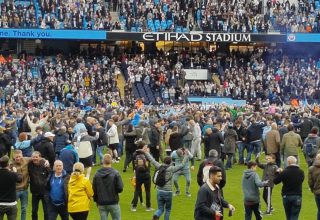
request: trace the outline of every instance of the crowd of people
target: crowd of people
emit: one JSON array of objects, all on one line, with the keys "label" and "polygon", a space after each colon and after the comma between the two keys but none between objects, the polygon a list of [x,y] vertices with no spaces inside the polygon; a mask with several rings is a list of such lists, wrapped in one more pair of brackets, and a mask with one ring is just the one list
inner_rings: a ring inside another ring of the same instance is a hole
[{"label": "crowd of people", "polygon": [[[14,62],[11,56],[2,59],[0,83],[1,87],[0,91],[1,105],[9,105],[13,107],[57,107],[66,108],[75,106],[85,109],[93,108],[97,105],[107,107],[116,103],[122,107],[133,106],[139,101],[146,105],[158,105],[182,103],[188,103],[188,96],[209,97],[227,97],[235,99],[245,100],[251,104],[260,99],[264,105],[280,106],[294,102],[298,105],[318,104],[320,100],[320,80],[319,76],[320,60],[312,57],[306,58],[294,58],[287,55],[278,50],[272,50],[268,48],[258,48],[251,51],[231,51],[229,55],[219,56],[216,51],[210,51],[203,49],[196,53],[187,49],[177,53],[173,52],[165,53],[161,50],[154,55],[137,54],[131,55],[120,53],[118,49],[111,51],[100,48],[89,48],[71,56],[58,55],[45,58],[29,56],[21,56],[20,62]],[[208,80],[186,80],[186,69],[206,69],[208,73]],[[117,77],[122,73],[125,78],[124,94],[120,94],[120,89],[117,84]],[[147,87],[150,94],[155,99],[146,100]],[[135,92],[138,86],[145,90],[145,94]]]},{"label": "crowd of people", "polygon": [[[54,29],[76,29],[109,30],[146,31],[172,31],[185,32],[201,30],[205,31],[228,32],[246,32],[261,33],[271,31],[309,33],[319,32],[319,12],[320,6],[319,1],[312,1],[300,0],[296,2],[287,1],[283,2],[268,0],[263,6],[263,1],[215,1],[211,0],[207,1],[189,1],[185,0],[177,1],[151,0],[145,1],[130,1],[126,0],[116,1],[92,1],[90,0],[81,2],[75,1],[63,2],[65,1],[47,1],[43,0],[35,1],[13,1],[5,0],[1,5],[1,12],[0,27],[5,28],[31,28]],[[112,18],[110,11],[118,12],[117,18]]]},{"label": "crowd of people", "polygon": [[[165,212],[165,219],[169,219],[172,206],[172,198],[181,194],[178,180],[181,175],[186,179],[185,196],[190,197],[191,172],[195,167],[195,161],[201,161],[197,176],[197,182],[200,187],[195,207],[195,220],[211,219],[216,216],[223,216],[223,208],[229,208],[231,216],[236,208],[224,200],[222,191],[227,183],[227,172],[237,162],[248,167],[243,176],[243,188],[246,219],[250,219],[253,211],[257,219],[261,219],[259,212],[260,197],[258,187],[264,187],[263,198],[267,205],[266,215],[274,214],[271,201],[273,185],[283,182],[282,195],[286,197],[283,202],[287,219],[298,219],[301,206],[293,201],[301,201],[302,193],[301,186],[304,179],[304,171],[297,166],[305,159],[309,167],[308,182],[311,190],[317,199],[319,190],[318,173],[320,139],[319,134],[320,120],[318,111],[309,107],[280,106],[270,113],[271,106],[262,107],[262,103],[240,107],[229,106],[225,104],[214,105],[207,109],[197,104],[181,104],[159,109],[152,107],[141,108],[99,107],[84,111],[77,107],[70,108],[63,110],[58,107],[43,109],[34,107],[27,111],[8,105],[2,107],[0,155],[1,176],[3,180],[0,189],[1,215],[7,214],[10,219],[17,219],[17,201],[21,203],[21,220],[26,219],[29,189],[32,196],[32,219],[38,219],[38,204],[42,201],[44,219],[56,219],[59,214],[62,219],[68,219],[69,214],[73,219],[86,219],[90,208],[90,200],[95,200],[102,220],[111,213],[113,219],[120,219],[119,193],[124,190],[120,172],[112,168],[112,163],[118,163],[120,159],[125,159],[123,172],[135,172],[135,190],[131,204],[131,211],[136,212],[139,199],[142,204],[142,184],[146,195],[146,211],[153,211],[151,203],[151,185],[152,181],[156,184],[158,209],[154,212],[152,219],[157,220]],[[264,170],[262,181],[255,172],[257,165]],[[150,168],[153,164],[158,171],[152,180]],[[261,151],[266,154],[266,165],[259,160]],[[92,167],[99,164],[103,166],[93,176]],[[304,157],[299,157],[299,148],[302,148]],[[8,160],[12,154],[12,161]]]}]

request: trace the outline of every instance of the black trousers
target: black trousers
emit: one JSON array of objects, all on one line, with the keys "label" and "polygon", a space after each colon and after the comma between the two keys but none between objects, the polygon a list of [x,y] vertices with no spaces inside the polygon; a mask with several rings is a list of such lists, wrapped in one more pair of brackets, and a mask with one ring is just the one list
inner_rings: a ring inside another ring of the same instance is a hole
[{"label": "black trousers", "polygon": [[156,149],[156,147],[150,147],[150,152],[156,161],[159,162],[160,157],[160,153],[159,149]]},{"label": "black trousers", "polygon": [[141,189],[142,184],[144,184],[146,195],[146,207],[149,208],[151,207],[151,197],[150,193],[151,187],[151,178],[150,176],[146,178],[141,178],[137,177],[136,180],[136,185],[134,195],[134,197],[132,201],[132,206],[135,207],[137,206],[139,195],[143,194],[142,193],[142,187]]},{"label": "black trousers", "polygon": [[70,217],[71,216],[73,220],[86,220],[88,216],[88,211],[84,211],[86,212],[80,212],[70,213]]},{"label": "black trousers", "polygon": [[[39,202],[42,201],[42,205],[43,209],[44,219],[48,219],[48,195],[36,195],[32,194],[32,220],[38,220],[38,214]],[[42,219],[41,217],[40,219]]]}]

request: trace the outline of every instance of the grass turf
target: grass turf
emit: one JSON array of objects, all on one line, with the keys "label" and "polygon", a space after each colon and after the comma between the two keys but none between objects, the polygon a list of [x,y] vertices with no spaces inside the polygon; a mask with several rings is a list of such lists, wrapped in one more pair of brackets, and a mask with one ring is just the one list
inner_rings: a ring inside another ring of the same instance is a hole
[{"label": "grass turf", "polygon": [[[190,191],[192,195],[191,197],[186,197],[184,193],[185,185],[184,177],[180,177],[179,182],[181,190],[181,195],[173,197],[173,202],[170,219],[175,220],[193,220],[194,208],[199,187],[196,182],[196,175],[198,168],[199,162],[196,162],[196,166],[195,171],[192,171],[192,179]],[[126,173],[122,173],[124,158],[124,156],[119,164],[113,164],[113,167],[120,171],[124,184],[124,190],[120,196],[120,201],[122,220],[151,220],[152,218],[153,212],[146,212],[145,207],[138,205],[136,212],[130,212],[130,205],[133,197],[134,189],[130,183],[130,179],[133,175],[132,168],[129,168]],[[243,195],[241,185],[242,174],[246,167],[242,165],[234,165],[233,168],[227,171],[227,183],[224,190],[225,199],[230,203],[235,206],[236,210],[233,217],[226,217],[223,219],[233,219],[237,220],[244,219]],[[302,207],[299,220],[311,220],[316,219],[317,210],[313,194],[310,192],[307,182],[307,177],[308,173],[306,164],[301,153],[300,154],[300,166],[305,172],[305,178],[303,186],[303,196]],[[285,215],[281,195],[281,184],[275,186],[272,197],[272,203],[275,210],[272,216],[264,216],[263,219],[274,220],[285,220]],[[93,220],[100,219],[98,210],[95,204],[92,203],[88,219]],[[151,206],[155,209],[157,208],[156,193],[154,186],[151,187]],[[27,211],[27,219],[31,219],[31,194],[29,194],[29,205]],[[262,198],[262,189],[261,192],[261,211],[266,211],[266,206]],[[43,219],[41,204],[39,210],[39,219]],[[101,167],[97,166],[93,169],[91,177],[93,176],[96,170]],[[258,168],[258,172],[260,177],[262,176],[262,170]],[[226,209],[224,215],[228,215],[228,211]],[[143,193],[144,203],[145,201],[145,193]],[[20,219],[20,213],[18,213],[18,219]],[[152,176],[154,170],[152,168]],[[255,219],[254,215],[251,219]],[[163,216],[159,219],[163,219]]]}]

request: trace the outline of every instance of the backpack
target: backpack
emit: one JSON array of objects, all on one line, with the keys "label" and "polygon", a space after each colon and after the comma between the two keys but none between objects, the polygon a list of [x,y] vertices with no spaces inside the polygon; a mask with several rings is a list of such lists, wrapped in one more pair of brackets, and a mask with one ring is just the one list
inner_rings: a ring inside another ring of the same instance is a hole
[{"label": "backpack", "polygon": [[148,168],[148,163],[146,158],[144,154],[138,154],[135,159],[134,164],[135,162],[135,168],[136,172],[146,172]]},{"label": "backpack", "polygon": [[165,165],[161,165],[158,170],[155,171],[153,178],[153,182],[156,186],[163,187],[167,182],[171,180],[171,177],[170,179],[166,181],[165,176],[166,178],[166,171],[169,166]]},{"label": "backpack", "polygon": [[318,148],[316,144],[317,140],[317,138],[308,138],[307,142],[305,144],[304,148],[305,148],[304,152],[307,156],[311,157],[315,156],[318,150]]},{"label": "backpack", "polygon": [[214,165],[213,161],[209,160],[207,160],[203,163],[205,163],[202,171],[203,175],[203,183],[205,183],[209,178],[209,172],[210,168],[214,166]]}]

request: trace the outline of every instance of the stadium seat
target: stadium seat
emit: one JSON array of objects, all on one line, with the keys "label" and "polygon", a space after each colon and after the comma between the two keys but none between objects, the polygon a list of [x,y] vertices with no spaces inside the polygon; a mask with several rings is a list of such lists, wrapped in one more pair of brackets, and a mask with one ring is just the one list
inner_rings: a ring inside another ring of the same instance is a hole
[{"label": "stadium seat", "polygon": [[166,30],[167,28],[167,24],[166,20],[162,20],[161,23],[161,28],[162,30]]}]

